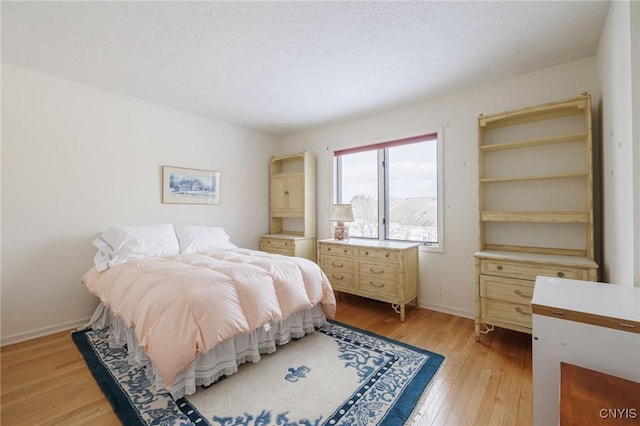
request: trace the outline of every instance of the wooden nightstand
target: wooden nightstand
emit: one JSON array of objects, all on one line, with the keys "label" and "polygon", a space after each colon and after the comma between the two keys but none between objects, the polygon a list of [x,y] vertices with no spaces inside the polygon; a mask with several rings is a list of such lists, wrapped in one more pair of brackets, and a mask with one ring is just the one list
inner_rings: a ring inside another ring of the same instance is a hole
[{"label": "wooden nightstand", "polygon": [[261,236],[260,250],[270,253],[301,257],[315,261],[315,247],[316,237],[306,237],[289,234],[269,234]]},{"label": "wooden nightstand", "polygon": [[418,306],[418,243],[409,243],[356,239],[342,241],[334,240],[322,240],[318,242],[318,263],[329,279],[334,290],[390,303],[396,312],[400,314],[401,321],[405,320],[405,305],[414,299]]}]

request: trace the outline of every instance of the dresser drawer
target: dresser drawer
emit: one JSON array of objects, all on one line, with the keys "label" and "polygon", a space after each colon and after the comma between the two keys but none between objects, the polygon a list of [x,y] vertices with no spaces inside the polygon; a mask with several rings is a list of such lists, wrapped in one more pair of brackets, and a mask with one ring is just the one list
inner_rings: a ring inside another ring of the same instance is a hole
[{"label": "dresser drawer", "polygon": [[569,279],[588,280],[588,269],[574,268],[564,266],[546,265],[537,265],[533,264],[507,261],[487,260],[484,259],[480,261],[480,270],[481,274],[510,277],[530,280],[534,281],[537,275],[565,278]]},{"label": "dresser drawer", "polygon": [[261,250],[267,253],[276,254],[287,256],[291,256],[291,257],[295,256],[294,250],[290,249],[286,249],[270,248],[268,247]]},{"label": "dresser drawer", "polygon": [[530,303],[533,295],[534,286],[534,282],[526,280],[489,276],[487,275],[480,275],[480,297],[506,301],[518,304],[526,304]]},{"label": "dresser drawer", "polygon": [[396,265],[366,262],[359,262],[359,266],[358,270],[359,274],[359,285],[360,289],[370,292],[392,296],[397,295],[398,269]]},{"label": "dresser drawer", "polygon": [[361,276],[359,283],[359,289],[369,294],[392,297],[397,296],[397,286],[395,282],[384,280],[380,278],[376,277],[365,277]]},{"label": "dresser drawer", "polygon": [[334,289],[340,290],[342,288],[354,288],[354,282],[353,273],[347,272],[334,271],[326,273],[326,275]]},{"label": "dresser drawer", "polygon": [[338,289],[343,287],[354,288],[354,261],[349,259],[331,256],[321,256],[321,267],[334,288]]},{"label": "dresser drawer", "polygon": [[337,272],[342,273],[347,272],[352,273],[354,269],[354,263],[352,259],[330,256],[322,256],[321,264],[321,268],[326,272]]},{"label": "dresser drawer", "polygon": [[532,312],[530,304],[520,304],[497,300],[492,299],[482,298],[481,301],[483,313],[483,319],[490,321],[495,321],[530,328],[532,327]]},{"label": "dresser drawer", "polygon": [[293,251],[295,248],[295,241],[288,239],[283,239],[271,237],[261,237],[261,248],[284,249]]},{"label": "dresser drawer", "polygon": [[270,238],[261,238],[261,250],[265,252],[284,255],[289,256],[295,256],[295,245],[293,241],[287,240],[278,239]]},{"label": "dresser drawer", "polygon": [[355,252],[355,248],[351,247],[337,245],[333,245],[321,244],[320,247],[320,253],[323,254],[335,255],[344,256],[353,256]]},{"label": "dresser drawer", "polygon": [[380,249],[360,248],[358,254],[361,259],[367,259],[385,261],[394,262],[398,262],[398,252],[391,250]]}]

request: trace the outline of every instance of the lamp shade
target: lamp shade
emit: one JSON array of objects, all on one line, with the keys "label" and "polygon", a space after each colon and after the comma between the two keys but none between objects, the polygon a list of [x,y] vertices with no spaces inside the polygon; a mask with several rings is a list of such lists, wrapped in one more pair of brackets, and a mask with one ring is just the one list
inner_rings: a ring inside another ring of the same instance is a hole
[{"label": "lamp shade", "polygon": [[333,204],[332,207],[330,220],[337,222],[350,222],[354,221],[352,206],[351,204]]}]

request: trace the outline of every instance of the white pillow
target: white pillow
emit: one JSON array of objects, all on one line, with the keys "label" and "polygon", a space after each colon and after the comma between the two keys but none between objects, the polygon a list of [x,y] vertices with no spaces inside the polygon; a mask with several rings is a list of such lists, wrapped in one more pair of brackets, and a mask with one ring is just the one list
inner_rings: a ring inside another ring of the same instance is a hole
[{"label": "white pillow", "polygon": [[181,253],[204,253],[213,250],[230,250],[237,249],[237,246],[230,242],[230,238],[223,227],[190,225],[174,225],[176,235],[179,242]]},{"label": "white pillow", "polygon": [[124,263],[128,260],[152,256],[159,256],[180,254],[180,247],[173,226],[169,224],[160,224],[156,225],[132,226],[117,226],[109,228],[96,239],[92,244],[99,249],[94,258],[94,263],[98,271],[102,271],[120,263]]}]

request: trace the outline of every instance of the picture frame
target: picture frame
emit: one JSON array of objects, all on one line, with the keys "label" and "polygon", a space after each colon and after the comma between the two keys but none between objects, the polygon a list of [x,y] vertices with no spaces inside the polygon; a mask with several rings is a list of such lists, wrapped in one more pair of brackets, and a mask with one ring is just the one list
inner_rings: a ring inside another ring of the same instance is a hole
[{"label": "picture frame", "polygon": [[163,166],[162,171],[162,203],[167,204],[220,204],[220,172],[214,171],[168,166]]}]

